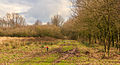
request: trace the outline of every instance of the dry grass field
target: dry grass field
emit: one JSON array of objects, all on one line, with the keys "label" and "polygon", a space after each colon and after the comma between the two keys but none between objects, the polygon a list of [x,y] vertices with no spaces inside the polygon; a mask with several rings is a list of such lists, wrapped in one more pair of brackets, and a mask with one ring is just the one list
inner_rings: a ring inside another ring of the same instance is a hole
[{"label": "dry grass field", "polygon": [[[87,46],[87,44],[79,42],[72,40],[60,40],[48,37],[41,38],[27,37],[23,37],[19,38],[15,37],[0,37],[1,41],[2,41],[0,45],[0,65],[120,65],[120,56],[118,52],[115,48],[111,48],[110,57],[103,57],[104,55],[103,46],[101,46],[96,44],[90,45],[92,46]],[[49,48],[48,53],[46,49],[46,48],[48,46]]]}]

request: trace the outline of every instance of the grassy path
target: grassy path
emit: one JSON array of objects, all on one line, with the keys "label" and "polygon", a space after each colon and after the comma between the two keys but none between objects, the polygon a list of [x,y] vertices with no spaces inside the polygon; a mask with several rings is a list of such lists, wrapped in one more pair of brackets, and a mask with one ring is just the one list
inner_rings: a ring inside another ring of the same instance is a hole
[{"label": "grassy path", "polygon": [[[1,50],[0,57],[1,57],[0,61],[0,65],[120,65],[120,55],[116,54],[113,52],[110,53],[114,54],[109,58],[102,59],[103,53],[104,55],[103,48],[103,47],[99,45],[89,46],[91,47],[89,47],[84,44],[80,43],[76,41],[68,40],[64,40],[66,41],[60,41],[56,44],[51,45],[47,44],[49,45],[44,45],[44,47],[40,47],[43,45],[39,44],[33,44],[25,46],[20,47],[15,49],[3,50]],[[45,47],[47,46],[49,47],[49,51],[47,52]]]},{"label": "grassy path", "polygon": [[63,56],[58,59],[57,59],[52,63],[56,64],[54,63],[59,63],[61,60],[65,60],[67,58],[72,54],[75,53],[76,48],[73,49],[69,51],[67,51],[69,52],[63,55]]}]

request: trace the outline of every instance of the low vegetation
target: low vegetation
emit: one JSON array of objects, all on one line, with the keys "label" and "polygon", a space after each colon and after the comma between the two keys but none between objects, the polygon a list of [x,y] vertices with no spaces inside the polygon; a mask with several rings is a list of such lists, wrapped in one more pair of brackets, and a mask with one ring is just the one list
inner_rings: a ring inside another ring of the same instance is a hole
[{"label": "low vegetation", "polygon": [[[116,51],[114,47],[111,48],[110,57],[105,57],[104,54],[103,50],[104,50],[102,45],[97,44],[93,47],[94,46],[89,46],[89,47],[85,44],[81,42],[79,42],[72,40],[66,40],[46,41],[39,41],[35,39],[31,41],[28,41],[24,38],[25,41],[24,42],[20,40],[19,41],[13,40],[8,40],[3,44],[1,44],[0,55],[0,64],[17,65],[30,65],[28,64],[37,65],[54,65],[52,64],[59,65],[69,65],[79,64],[77,65],[86,64],[90,64],[94,65],[103,64],[108,64],[108,65],[112,64],[117,64],[119,65],[120,61],[119,63],[120,56],[117,52],[117,48]],[[46,48],[47,46],[49,47],[49,51],[47,52]],[[51,44],[52,42],[52,46]],[[35,41],[37,42],[34,42]]]}]

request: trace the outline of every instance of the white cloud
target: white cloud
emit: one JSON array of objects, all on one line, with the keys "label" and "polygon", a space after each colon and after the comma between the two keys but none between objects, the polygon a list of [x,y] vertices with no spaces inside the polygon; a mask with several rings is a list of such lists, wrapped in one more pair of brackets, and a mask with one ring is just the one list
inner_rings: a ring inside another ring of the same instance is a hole
[{"label": "white cloud", "polygon": [[6,14],[4,13],[11,12],[21,13],[21,15],[25,16],[27,23],[32,24],[38,19],[44,22],[44,23],[50,21],[50,18],[54,15],[59,14],[63,16],[63,18],[67,19],[70,15],[70,10],[69,6],[72,4],[68,1],[70,0],[0,0],[0,14],[3,16]]},{"label": "white cloud", "polygon": [[64,16],[62,17],[66,19],[70,16],[70,8],[68,8],[72,5],[71,4],[69,0],[40,0],[32,6],[34,7],[30,9],[26,14],[26,16],[33,17],[36,19],[43,20],[41,21],[46,22],[50,21],[51,17],[57,14]]},{"label": "white cloud", "polygon": [[26,5],[22,5],[18,3],[12,3],[6,2],[2,1],[4,2],[0,2],[0,11],[1,17],[5,15],[7,13],[13,13],[11,12],[20,13],[27,12],[31,7]]},{"label": "white cloud", "polygon": [[57,14],[62,15],[64,19],[67,19],[70,15],[71,11],[70,6],[72,5],[70,1],[66,0],[61,0],[61,4],[60,2],[57,12],[56,10],[53,14],[52,13],[50,17],[51,17]]},{"label": "white cloud", "polygon": [[27,19],[26,17],[27,24],[32,25],[33,23],[33,21],[34,23],[37,19],[33,17],[28,17]]}]

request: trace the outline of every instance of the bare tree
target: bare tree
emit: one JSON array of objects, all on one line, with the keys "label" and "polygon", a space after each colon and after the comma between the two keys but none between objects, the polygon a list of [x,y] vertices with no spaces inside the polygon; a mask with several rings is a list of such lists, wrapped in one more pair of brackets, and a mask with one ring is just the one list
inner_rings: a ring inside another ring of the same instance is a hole
[{"label": "bare tree", "polygon": [[52,23],[48,22],[47,21],[47,25],[50,25]]},{"label": "bare tree", "polygon": [[17,13],[7,13],[5,17],[4,18],[6,28],[7,27],[11,27],[22,26],[26,25],[25,20],[24,18]]},{"label": "bare tree", "polygon": [[57,15],[53,16],[51,19],[51,23],[54,25],[59,27],[63,25],[64,19],[61,17],[63,16]]},{"label": "bare tree", "polygon": [[37,20],[34,25],[42,25],[42,22],[39,20]]}]

